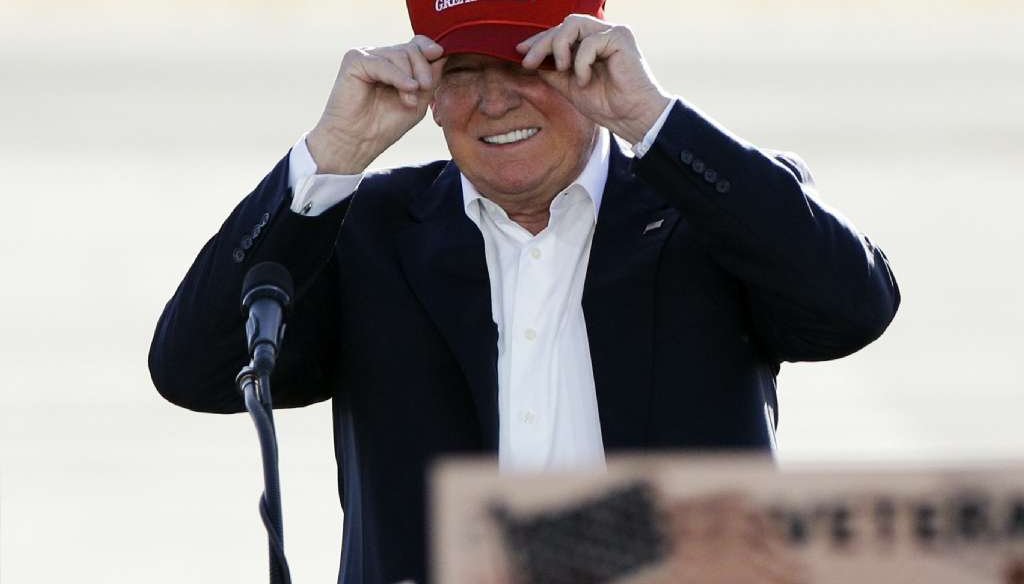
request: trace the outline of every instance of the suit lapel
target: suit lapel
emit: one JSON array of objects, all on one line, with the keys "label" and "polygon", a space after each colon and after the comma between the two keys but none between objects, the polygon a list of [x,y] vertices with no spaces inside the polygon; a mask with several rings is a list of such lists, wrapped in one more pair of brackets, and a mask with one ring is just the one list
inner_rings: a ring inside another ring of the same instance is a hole
[{"label": "suit lapel", "polygon": [[413,201],[410,211],[417,223],[400,233],[398,243],[402,266],[410,285],[449,345],[465,376],[472,393],[486,446],[496,450],[498,433],[497,388],[497,330],[492,317],[489,282],[482,235],[464,212],[458,168],[450,162],[430,187]]},{"label": "suit lapel", "polygon": [[672,208],[647,185],[632,175],[630,162],[613,141],[608,182],[602,201],[594,236],[583,295],[583,304],[591,353],[603,440],[606,449],[636,448],[646,444],[652,379],[656,278],[660,253],[678,219],[678,212]]}]

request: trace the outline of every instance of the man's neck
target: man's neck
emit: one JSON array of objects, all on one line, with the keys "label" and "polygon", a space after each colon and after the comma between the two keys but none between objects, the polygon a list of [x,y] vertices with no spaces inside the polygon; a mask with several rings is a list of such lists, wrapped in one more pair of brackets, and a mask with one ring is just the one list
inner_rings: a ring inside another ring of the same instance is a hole
[{"label": "man's neck", "polygon": [[527,230],[530,234],[535,236],[545,229],[548,225],[550,220],[550,211],[546,208],[535,213],[528,213],[518,214],[508,213],[511,220]]}]

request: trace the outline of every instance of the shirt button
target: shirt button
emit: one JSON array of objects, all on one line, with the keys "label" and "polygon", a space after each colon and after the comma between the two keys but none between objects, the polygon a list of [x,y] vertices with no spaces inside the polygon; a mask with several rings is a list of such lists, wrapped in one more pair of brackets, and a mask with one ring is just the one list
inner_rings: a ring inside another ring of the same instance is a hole
[{"label": "shirt button", "polygon": [[535,340],[537,336],[537,332],[534,329],[530,328],[526,329],[524,335],[527,340],[531,341]]},{"label": "shirt button", "polygon": [[532,424],[536,421],[536,417],[537,417],[535,412],[531,410],[526,410],[521,413],[521,419],[523,423],[528,424]]},{"label": "shirt button", "polygon": [[540,259],[542,255],[542,251],[538,248],[534,248],[530,250],[530,254],[532,258],[536,259]]}]

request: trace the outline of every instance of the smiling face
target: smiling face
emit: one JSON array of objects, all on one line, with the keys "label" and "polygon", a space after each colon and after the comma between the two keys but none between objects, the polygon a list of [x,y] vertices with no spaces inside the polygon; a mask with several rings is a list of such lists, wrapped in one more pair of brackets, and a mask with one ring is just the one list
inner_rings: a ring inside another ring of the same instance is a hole
[{"label": "smiling face", "polygon": [[580,174],[585,166],[596,136],[596,125],[581,114],[560,94],[533,71],[523,69],[520,65],[481,55],[457,54],[448,58],[432,106],[434,120],[442,129],[453,159],[472,184],[485,196],[509,201],[550,200]]}]

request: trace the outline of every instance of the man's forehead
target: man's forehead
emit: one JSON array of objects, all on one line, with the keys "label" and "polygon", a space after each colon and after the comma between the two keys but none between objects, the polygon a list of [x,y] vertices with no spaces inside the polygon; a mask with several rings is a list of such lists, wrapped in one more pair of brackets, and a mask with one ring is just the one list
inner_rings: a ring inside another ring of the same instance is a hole
[{"label": "man's forehead", "polygon": [[447,70],[457,67],[461,67],[470,66],[476,68],[487,68],[491,67],[515,70],[523,70],[521,64],[512,62],[487,55],[475,53],[459,53],[447,57],[443,70]]}]

